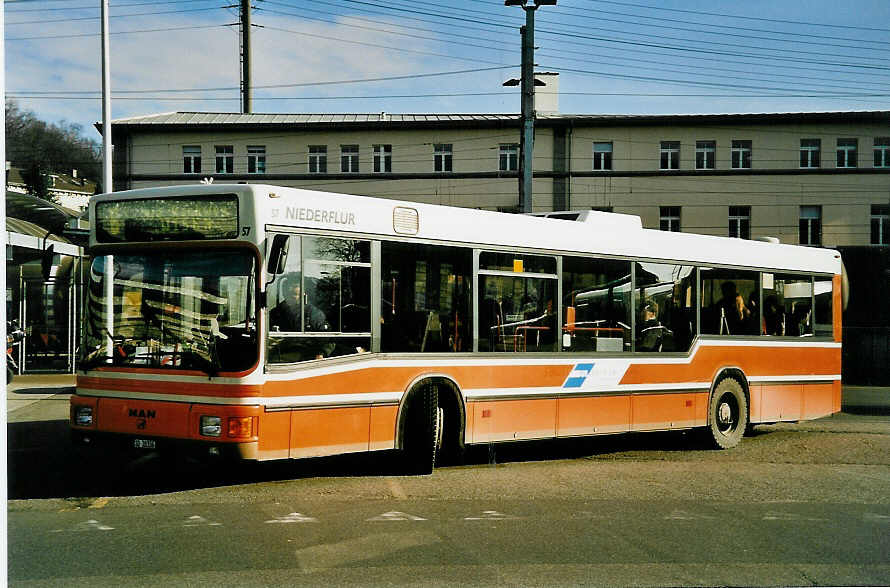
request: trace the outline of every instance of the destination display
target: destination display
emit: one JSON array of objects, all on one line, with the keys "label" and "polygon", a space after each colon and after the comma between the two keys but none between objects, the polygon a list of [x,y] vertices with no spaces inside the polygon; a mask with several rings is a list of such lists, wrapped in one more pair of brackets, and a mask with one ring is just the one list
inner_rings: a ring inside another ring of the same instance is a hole
[{"label": "destination display", "polygon": [[96,203],[96,240],[103,243],[199,240],[234,239],[238,237],[238,197],[234,194],[218,194],[210,196],[183,196],[167,198],[131,199]]}]

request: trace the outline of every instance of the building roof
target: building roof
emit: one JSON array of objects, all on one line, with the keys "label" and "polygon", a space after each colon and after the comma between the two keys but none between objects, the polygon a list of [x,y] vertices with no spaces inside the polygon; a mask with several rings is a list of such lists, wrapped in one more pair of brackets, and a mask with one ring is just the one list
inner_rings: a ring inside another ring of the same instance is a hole
[{"label": "building roof", "polygon": [[6,215],[8,219],[18,219],[44,228],[44,234],[48,230],[57,235],[61,235],[63,230],[68,224],[69,219],[78,217],[81,213],[28,194],[23,194],[7,190],[6,195]]},{"label": "building roof", "polygon": [[[90,196],[96,193],[97,183],[88,179],[73,174],[47,172],[42,174],[49,179],[47,188],[50,193],[57,192],[65,192],[78,193]],[[16,167],[10,167],[7,171],[7,186],[15,186],[24,188],[26,185],[23,174],[24,169]]]},{"label": "building roof", "polygon": [[17,218],[6,217],[6,230],[12,232],[33,237],[46,238],[50,240],[66,243],[71,242],[66,238],[51,232],[50,233],[44,228],[34,223]]},{"label": "building roof", "polygon": [[[138,128],[172,129],[193,128],[218,128],[223,126],[231,128],[327,126],[338,127],[378,127],[382,125],[397,127],[447,126],[462,127],[469,123],[478,126],[516,126],[520,123],[518,114],[397,114],[393,113],[301,114],[260,114],[193,112],[170,112],[112,120],[115,129]],[[832,112],[705,114],[616,115],[596,114],[537,114],[538,123],[545,126],[561,124],[580,125],[634,125],[701,124],[791,122],[890,122],[890,111],[840,111]],[[96,123],[96,127],[101,133],[102,123]]]}]

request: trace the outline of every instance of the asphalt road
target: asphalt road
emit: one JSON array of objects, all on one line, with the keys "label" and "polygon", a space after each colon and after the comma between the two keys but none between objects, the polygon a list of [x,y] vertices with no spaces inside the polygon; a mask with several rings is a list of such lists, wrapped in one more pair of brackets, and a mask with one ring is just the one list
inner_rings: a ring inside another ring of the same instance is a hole
[{"label": "asphalt road", "polygon": [[79,458],[66,442],[67,395],[16,390],[26,401],[10,412],[9,439],[8,574],[12,586],[325,585],[881,585],[890,585],[890,402],[884,390],[857,390],[845,396],[845,413],[812,422],[761,427],[730,452],[703,450],[691,434],[626,435],[575,442],[522,443],[474,449],[464,465],[443,468],[424,478],[392,475],[392,456],[386,453],[281,463],[232,466],[166,462],[149,455],[129,462]]}]

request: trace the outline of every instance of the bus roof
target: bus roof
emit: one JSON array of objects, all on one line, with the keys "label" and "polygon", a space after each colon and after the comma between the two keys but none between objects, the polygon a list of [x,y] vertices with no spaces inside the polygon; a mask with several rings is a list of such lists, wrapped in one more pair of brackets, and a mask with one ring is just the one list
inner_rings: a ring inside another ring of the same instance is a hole
[{"label": "bus roof", "polygon": [[91,199],[91,226],[95,227],[94,205],[108,200],[125,199],[166,198],[187,195],[234,193],[253,198],[255,203],[252,221],[257,224],[254,239],[264,239],[264,230],[285,227],[344,231],[355,234],[400,238],[415,238],[433,242],[464,244],[484,248],[517,248],[543,251],[637,258],[701,265],[738,266],[778,271],[801,271],[837,274],[841,272],[840,254],[834,250],[723,237],[645,229],[637,216],[602,212],[582,215],[581,222],[535,215],[524,215],[326,192],[259,184],[194,184],[133,190],[99,195]]}]

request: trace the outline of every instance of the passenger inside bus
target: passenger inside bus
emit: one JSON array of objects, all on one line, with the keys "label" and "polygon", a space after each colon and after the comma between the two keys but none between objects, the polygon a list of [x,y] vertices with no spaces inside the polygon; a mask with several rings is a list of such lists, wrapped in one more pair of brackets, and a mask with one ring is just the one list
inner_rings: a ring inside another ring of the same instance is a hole
[{"label": "passenger inside bus", "polygon": [[280,292],[280,302],[270,312],[270,322],[272,330],[291,332],[302,331],[301,313],[305,303],[305,332],[321,332],[330,331],[330,326],[322,310],[311,303],[311,301],[302,296],[300,273],[290,273],[283,277]]},{"label": "passenger inside bus", "polygon": [[659,308],[657,301],[651,300],[643,305],[640,314],[640,322],[638,328],[638,332],[636,349],[639,351],[661,351],[666,328],[659,322],[658,317]]},{"label": "passenger inside bus", "polygon": [[717,304],[721,323],[720,324],[719,334],[726,335],[739,335],[748,332],[747,325],[751,320],[753,315],[751,309],[746,305],[742,296],[737,292],[736,285],[733,281],[726,281],[721,284],[722,299]]},{"label": "passenger inside bus", "polygon": [[792,327],[794,330],[790,335],[797,336],[802,336],[812,334],[812,330],[810,324],[810,306],[807,302],[799,301],[794,304],[794,308],[792,312],[791,323]]},{"label": "passenger inside bus", "polygon": [[763,332],[767,335],[771,335],[780,336],[785,335],[785,317],[784,312],[775,295],[765,297],[763,306],[764,318]]}]

